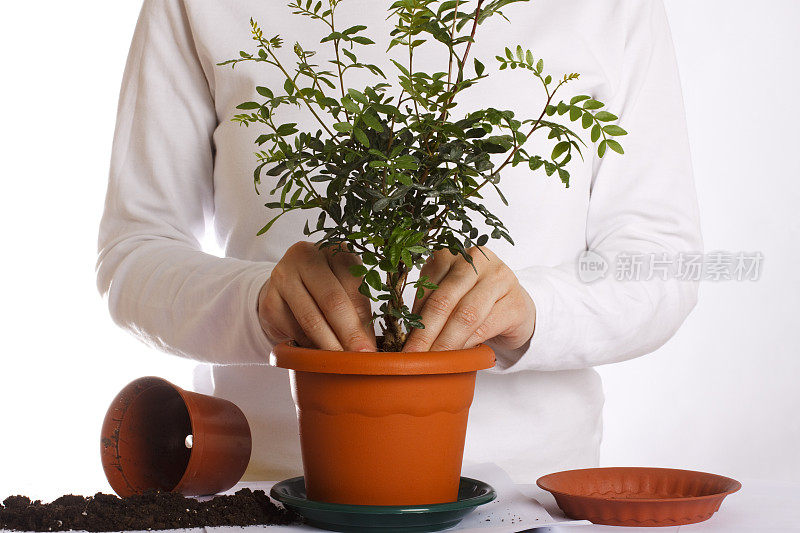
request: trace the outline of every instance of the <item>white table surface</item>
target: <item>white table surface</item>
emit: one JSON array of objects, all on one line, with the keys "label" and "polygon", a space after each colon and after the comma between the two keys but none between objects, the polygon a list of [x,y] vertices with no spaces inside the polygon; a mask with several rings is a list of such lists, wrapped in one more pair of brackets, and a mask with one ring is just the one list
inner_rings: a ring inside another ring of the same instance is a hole
[{"label": "white table surface", "polygon": [[[557,506],[552,496],[534,485],[514,485],[504,471],[492,464],[465,466],[463,475],[488,482],[497,490],[498,496],[496,500],[478,508],[458,525],[447,531],[469,533],[514,533],[522,531],[534,531],[538,533],[595,533],[616,531],[634,533],[674,532],[758,533],[800,532],[800,482],[776,482],[742,479],[743,489],[725,499],[719,511],[707,521],[694,525],[653,528],[638,528],[603,526],[566,519]],[[207,533],[254,533],[268,529],[274,529],[273,533],[302,533],[322,531],[305,525],[292,526],[206,527]],[[243,487],[268,491],[275,482],[251,482],[239,484],[226,493],[232,493]],[[192,530],[168,530],[174,533],[197,533],[200,528]]]},{"label": "white table surface", "polygon": [[[800,532],[800,482],[778,482],[742,479],[742,490],[725,498],[719,510],[707,521],[691,525],[650,528],[617,527],[593,525],[571,526],[561,526],[538,529],[537,533],[553,532],[564,533],[607,533],[613,531],[636,533],[673,533],[677,532],[686,533],[700,532],[707,533],[761,533]],[[553,518],[564,517],[552,496],[534,485],[518,485],[519,489],[526,495],[539,501]]]}]

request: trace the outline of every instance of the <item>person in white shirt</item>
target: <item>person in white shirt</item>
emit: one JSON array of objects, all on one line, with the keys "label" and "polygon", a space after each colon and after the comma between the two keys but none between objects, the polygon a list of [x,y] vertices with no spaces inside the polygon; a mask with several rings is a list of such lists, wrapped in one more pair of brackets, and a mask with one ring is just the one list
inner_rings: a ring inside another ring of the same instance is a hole
[{"label": "person in white shirt", "polygon": [[[603,388],[593,367],[650,353],[671,337],[697,302],[697,285],[671,276],[644,276],[632,281],[615,276],[613,260],[621,254],[672,257],[702,248],[682,96],[667,19],[661,0],[536,0],[506,8],[512,23],[494,19],[481,27],[473,51],[493,71],[490,60],[507,46],[529,48],[545,59],[546,69],[555,75],[580,72],[581,78],[563,88],[562,98],[585,93],[603,101],[629,135],[624,137],[625,155],[591,156],[571,162],[571,187],[522,166],[505,169],[501,184],[510,206],[487,194],[486,205],[505,222],[517,244],[490,243],[489,261],[479,256],[478,276],[459,259],[442,252],[425,268],[442,286],[420,307],[426,328],[410,335],[407,350],[450,349],[486,342],[497,351],[497,367],[479,374],[467,435],[465,462],[497,462],[517,481],[532,482],[542,473],[597,464],[602,433]],[[368,302],[353,296],[356,281],[343,267],[347,256],[336,257],[303,241],[304,212],[290,212],[262,238],[255,235],[270,215],[252,186],[254,130],[230,122],[236,105],[254,98],[256,85],[270,85],[272,72],[251,63],[233,69],[216,64],[250,48],[249,19],[253,16],[269,35],[278,33],[308,49],[321,48],[306,19],[293,15],[284,3],[253,0],[145,0],[136,29],[122,83],[106,204],[99,235],[98,283],[115,322],[159,349],[198,361],[211,379],[198,381],[199,389],[233,401],[245,412],[253,430],[254,450],[245,479],[278,480],[302,473],[296,419],[286,371],[267,365],[272,344],[285,339],[330,349],[374,350],[375,331],[360,324],[369,313]],[[529,79],[498,71],[464,94],[458,109],[506,107],[525,117],[542,110],[545,97]],[[338,15],[352,24],[366,24],[378,44],[365,50],[363,59],[381,63],[390,26],[383,3],[372,0],[342,0]],[[577,259],[588,250],[611,269],[591,282],[578,274]],[[214,233],[225,257],[205,253],[200,244],[207,228]],[[435,57],[422,58],[418,68],[436,69]],[[305,117],[289,112],[283,121],[304,124]]]}]

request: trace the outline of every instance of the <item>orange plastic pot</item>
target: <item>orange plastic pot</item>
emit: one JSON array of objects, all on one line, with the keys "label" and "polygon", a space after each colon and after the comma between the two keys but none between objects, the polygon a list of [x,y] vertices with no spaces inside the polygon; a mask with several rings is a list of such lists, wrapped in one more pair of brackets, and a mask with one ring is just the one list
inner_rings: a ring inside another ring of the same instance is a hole
[{"label": "orange plastic pot", "polygon": [[101,433],[101,459],[105,474],[113,490],[123,498],[149,490],[173,491],[186,495],[207,495],[228,490],[240,480],[249,462],[252,443],[249,425],[244,415],[236,405],[223,399],[184,390],[163,379],[155,377],[143,377],[130,383],[115,398],[107,411]]},{"label": "orange plastic pot", "polygon": [[494,352],[484,345],[471,349],[442,352],[408,353],[389,353],[336,352],[301,348],[283,343],[274,347],[271,357],[272,366],[289,369],[293,396],[297,409],[306,490],[308,499],[325,502],[359,505],[422,505],[457,501],[469,408],[472,403],[477,370],[494,367]]}]

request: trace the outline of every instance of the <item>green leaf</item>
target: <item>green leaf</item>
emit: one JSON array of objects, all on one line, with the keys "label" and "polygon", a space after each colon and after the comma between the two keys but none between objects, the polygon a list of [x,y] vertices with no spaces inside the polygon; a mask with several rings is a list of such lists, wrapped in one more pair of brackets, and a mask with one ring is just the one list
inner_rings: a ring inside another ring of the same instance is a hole
[{"label": "green leaf", "polygon": [[562,141],[557,144],[554,148],[551,157],[554,161],[563,154],[569,149],[571,145],[569,141]]},{"label": "green leaf", "polygon": [[382,284],[380,273],[376,270],[371,270],[365,275],[365,280],[369,286],[379,291],[382,290],[383,282]]},{"label": "green leaf", "polygon": [[369,45],[374,44],[374,41],[366,37],[362,36],[356,36],[351,39],[351,41],[364,45]]},{"label": "green leaf", "polygon": [[474,59],[474,61],[475,71],[477,76],[481,76],[485,70],[485,67],[478,59]]},{"label": "green leaf", "polygon": [[379,212],[386,208],[388,205],[392,200],[391,198],[382,198],[374,202],[372,208],[374,213],[375,212]]},{"label": "green leaf", "polygon": [[609,148],[620,154],[624,154],[624,151],[621,145],[616,141],[612,139],[609,139],[606,141]]},{"label": "green leaf", "polygon": [[384,127],[376,116],[370,113],[366,113],[361,116],[361,118],[367,126],[379,133],[384,132]]},{"label": "green leaf", "polygon": [[538,63],[537,61],[536,69],[537,73],[541,74],[543,70],[544,66],[544,64],[543,59],[539,59]]},{"label": "green leaf", "polygon": [[607,140],[602,140],[604,141],[601,141],[598,147],[598,156],[602,158],[604,155],[606,151],[607,147]]},{"label": "green leaf", "polygon": [[593,142],[597,142],[601,135],[601,129],[599,125],[595,124],[596,125],[592,128],[591,135],[591,141]]},{"label": "green leaf", "polygon": [[295,86],[292,80],[287,78],[285,82],[284,83],[284,89],[287,94],[291,96],[294,92]]},{"label": "green leaf", "polygon": [[284,213],[283,212],[273,218],[263,227],[258,231],[257,236],[260,236],[267,232],[272,226]]},{"label": "green leaf", "polygon": [[402,249],[401,252],[401,257],[404,264],[410,268],[413,264],[413,261],[411,256],[408,250],[406,249]]},{"label": "green leaf", "polygon": [[349,97],[343,97],[341,100],[343,106],[348,112],[356,114],[360,113],[360,107]]},{"label": "green leaf", "polygon": [[582,101],[590,99],[591,97],[587,95],[579,95],[574,97],[573,97],[570,102],[571,105],[574,105]]},{"label": "green leaf", "polygon": [[343,132],[351,132],[353,129],[353,125],[347,122],[340,122],[334,124],[333,127],[336,131]]},{"label": "green leaf", "polygon": [[368,269],[364,266],[359,264],[349,266],[349,270],[352,275],[356,277],[363,277],[368,273]]},{"label": "green leaf", "polygon": [[608,134],[614,136],[620,136],[627,135],[627,131],[617,125],[608,125],[603,127],[603,131]]},{"label": "green leaf", "polygon": [[351,98],[357,102],[364,104],[368,104],[368,100],[366,96],[362,93],[354,89],[351,88],[347,90],[348,94]]},{"label": "green leaf", "polygon": [[266,87],[259,86],[257,87],[256,88],[257,92],[261,95],[271,99],[275,97],[273,93],[270,89]]},{"label": "green leaf", "polygon": [[529,49],[526,54],[526,62],[529,66],[533,66],[534,61],[534,57],[531,51]]},{"label": "green leaf", "polygon": [[358,25],[345,29],[347,30],[341,31],[342,35],[349,35],[357,33],[366,29],[367,29],[367,27],[363,25]]},{"label": "green leaf", "polygon": [[369,140],[367,136],[364,131],[358,128],[353,128],[353,133],[355,137],[361,144],[367,148],[371,147],[370,146]]},{"label": "green leaf", "polygon": [[576,106],[571,106],[570,109],[570,119],[571,121],[575,121],[581,118],[582,112],[581,108],[580,108]]},{"label": "green leaf", "polygon": [[343,35],[339,32],[332,32],[327,36],[322,39],[321,39],[320,43],[323,43],[331,41],[338,40],[342,39]]},{"label": "green leaf", "polygon": [[600,111],[595,114],[595,118],[600,121],[605,122],[613,121],[619,118],[615,115],[606,111]]},{"label": "green leaf", "polygon": [[262,105],[255,102],[246,102],[237,106],[236,108],[242,110],[248,110],[259,109]]},{"label": "green leaf", "polygon": [[416,160],[412,156],[408,155],[404,155],[397,158],[394,162],[396,168],[410,170],[416,170],[419,166]]},{"label": "green leaf", "polygon": [[369,298],[374,300],[369,289],[369,285],[365,282],[363,282],[359,287],[359,293]]},{"label": "green leaf", "polygon": [[592,117],[591,113],[588,113],[588,112],[583,114],[582,122],[582,126],[585,130],[586,129],[590,128],[594,123],[593,117]]},{"label": "green leaf", "polygon": [[396,269],[398,267],[401,256],[400,255],[400,250],[398,246],[393,246],[388,250],[389,256],[389,261],[392,269]]},{"label": "green leaf", "polygon": [[290,135],[297,132],[296,125],[298,124],[292,123],[286,123],[288,124],[283,124],[278,127],[275,133],[280,136],[285,136]]},{"label": "green leaf", "polygon": [[598,109],[603,107],[604,105],[603,103],[593,99],[589,99],[583,104],[583,108],[587,110],[593,110]]}]

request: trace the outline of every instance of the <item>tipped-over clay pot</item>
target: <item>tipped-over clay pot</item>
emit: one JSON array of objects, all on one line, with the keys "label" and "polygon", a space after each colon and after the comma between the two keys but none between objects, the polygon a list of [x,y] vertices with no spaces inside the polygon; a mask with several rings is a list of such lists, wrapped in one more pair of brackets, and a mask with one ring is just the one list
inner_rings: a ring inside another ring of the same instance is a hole
[{"label": "tipped-over clay pot", "polygon": [[158,377],[143,377],[130,383],[116,397],[106,413],[101,436],[101,459],[106,476],[112,488],[118,495],[125,497],[152,489],[176,492],[186,495],[209,495],[229,489],[240,480],[249,462],[252,444],[249,426],[245,416],[237,406],[226,400],[184,390]]},{"label": "tipped-over clay pot", "polygon": [[341,352],[301,348],[284,343],[274,347],[271,357],[272,366],[290,369],[290,380],[298,416],[306,491],[309,499],[324,502],[360,505],[420,505],[457,501],[469,408],[472,403],[477,370],[494,367],[494,353],[485,345],[470,349],[442,352],[403,353],[383,352],[379,353]]}]

